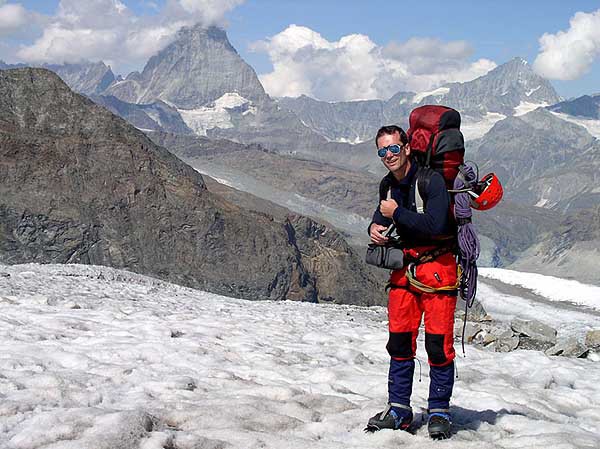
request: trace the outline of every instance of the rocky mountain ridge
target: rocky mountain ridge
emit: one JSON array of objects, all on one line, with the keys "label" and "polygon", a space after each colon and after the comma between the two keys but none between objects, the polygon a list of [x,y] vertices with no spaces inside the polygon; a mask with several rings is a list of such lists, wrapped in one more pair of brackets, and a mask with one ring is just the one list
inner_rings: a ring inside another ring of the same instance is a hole
[{"label": "rocky mountain ridge", "polygon": [[[2,161],[0,183],[0,260],[4,263],[40,262],[97,264],[121,268],[209,291],[252,299],[291,299],[313,301],[321,300],[369,305],[383,300],[372,293],[380,288],[379,281],[366,272],[360,259],[336,232],[303,217],[291,217],[282,223],[265,214],[249,212],[209,192],[202,178],[197,172],[120,118],[72,91],[52,72],[41,69],[0,70],[0,152]],[[352,279],[352,282],[323,286],[325,274],[328,278]]]},{"label": "rocky mountain ridge", "polygon": [[578,209],[587,208],[599,202],[600,196],[596,189],[600,159],[600,146],[597,140],[583,128],[577,125],[560,119],[547,110],[541,108],[518,117],[509,117],[495,124],[491,130],[482,138],[471,142],[468,149],[473,158],[479,162],[482,172],[495,171],[500,177],[507,191],[507,197],[522,204],[556,210],[565,213]]},{"label": "rocky mountain ridge", "polygon": [[[77,92],[86,95],[97,95],[105,91],[111,84],[117,80],[111,68],[101,61],[97,62],[87,62],[71,64],[70,63],[60,64],[45,64],[35,65],[35,67],[45,68],[54,72],[72,89]],[[24,64],[7,64],[0,60],[0,70],[28,67]]]},{"label": "rocky mountain ridge", "polygon": [[186,125],[177,109],[159,100],[149,104],[133,104],[122,101],[115,97],[107,95],[89,95],[89,98],[97,104],[103,106],[115,114],[123,118],[137,128],[145,132],[152,131],[163,131],[175,133],[182,135],[193,134],[193,131]]},{"label": "rocky mountain ridge", "polygon": [[584,95],[573,99],[562,101],[556,104],[547,107],[550,111],[567,114],[575,117],[579,117],[596,120],[600,119],[600,94],[596,94],[594,95]]},{"label": "rocky mountain ridge", "polygon": [[467,140],[483,135],[495,121],[520,113],[522,109],[532,108],[536,105],[553,105],[561,99],[548,81],[535,74],[527,62],[520,58],[514,58],[475,80],[462,83],[450,83],[428,92],[415,93],[409,92],[399,92],[387,100],[377,100],[346,102],[323,102],[305,96],[278,99],[279,103],[299,116],[304,123],[330,140],[356,143],[372,139],[378,128],[384,124],[397,124],[407,126],[409,113],[416,107],[428,104],[442,104],[459,110],[463,116],[463,123],[472,129],[464,133]]}]

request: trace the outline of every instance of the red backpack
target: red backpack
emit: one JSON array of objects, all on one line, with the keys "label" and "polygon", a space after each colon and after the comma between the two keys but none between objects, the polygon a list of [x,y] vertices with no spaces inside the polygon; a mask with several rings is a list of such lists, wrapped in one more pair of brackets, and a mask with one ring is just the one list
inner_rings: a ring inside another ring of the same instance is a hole
[{"label": "red backpack", "polygon": [[[426,169],[430,168],[438,172],[444,177],[447,189],[452,193],[459,193],[455,188],[455,180],[460,173],[465,186],[469,188],[470,201],[471,207],[480,210],[486,210],[495,206],[501,199],[503,195],[503,189],[497,177],[492,173],[488,174],[480,181],[475,180],[467,181],[466,174],[463,170],[465,149],[463,136],[460,130],[461,118],[459,112],[449,107],[438,105],[426,105],[414,109],[410,114],[408,135],[409,143],[412,153],[417,160],[420,166]],[[419,212],[423,212],[423,200],[417,190],[417,207]],[[427,178],[426,173],[422,177]]]},{"label": "red backpack", "polygon": [[453,190],[454,182],[459,172],[459,167],[463,165],[465,148],[463,135],[460,130],[461,118],[459,112],[446,106],[432,105],[426,105],[414,109],[410,114],[408,136],[411,151],[421,167],[431,168],[440,173],[444,177],[448,190]]}]

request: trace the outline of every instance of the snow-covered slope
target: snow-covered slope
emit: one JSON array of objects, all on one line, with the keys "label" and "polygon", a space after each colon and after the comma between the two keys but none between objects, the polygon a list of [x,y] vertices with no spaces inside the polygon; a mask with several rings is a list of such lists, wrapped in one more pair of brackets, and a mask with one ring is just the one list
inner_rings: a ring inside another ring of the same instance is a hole
[{"label": "snow-covered slope", "polygon": [[511,285],[517,285],[531,290],[535,293],[544,297],[552,301],[572,303],[581,305],[593,310],[600,311],[600,287],[591,285],[584,284],[575,280],[568,280],[546,275],[494,268],[480,268],[480,274],[485,277],[498,280]]},{"label": "snow-covered slope", "polygon": [[178,111],[188,127],[198,135],[206,136],[207,130],[217,127],[222,128],[231,128],[234,126],[231,120],[230,110],[235,109],[243,109],[242,114],[252,113],[256,115],[256,107],[252,106],[253,103],[236,93],[226,93],[209,105],[195,109],[179,109]]},{"label": "snow-covered slope", "polygon": [[556,116],[568,122],[576,124],[584,128],[592,135],[596,138],[600,138],[600,120],[574,116],[565,113],[555,112],[551,112]]},{"label": "snow-covered slope", "polygon": [[[25,449],[234,448],[439,448],[441,443],[446,448],[595,448],[600,446],[600,363],[582,359],[551,358],[533,350],[499,354],[467,347],[467,358],[460,358],[452,408],[456,435],[444,443],[429,441],[424,425],[414,434],[390,431],[368,434],[361,432],[368,418],[385,406],[387,385],[386,318],[385,309],[286,302],[249,302],[191,290],[127,272],[102,267],[67,265],[0,266],[0,447]],[[428,369],[423,367],[423,382],[415,382],[413,406],[418,410],[426,405]],[[484,287],[484,298],[508,309],[515,300]],[[582,313],[582,325],[600,325],[599,317]],[[531,305],[531,300],[520,298],[518,308]],[[418,357],[426,359],[420,338]]]}]

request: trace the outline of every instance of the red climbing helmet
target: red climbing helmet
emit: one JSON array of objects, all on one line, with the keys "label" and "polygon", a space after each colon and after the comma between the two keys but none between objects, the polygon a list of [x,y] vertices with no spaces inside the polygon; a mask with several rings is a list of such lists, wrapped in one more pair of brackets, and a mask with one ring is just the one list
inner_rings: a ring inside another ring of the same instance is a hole
[{"label": "red climbing helmet", "polygon": [[503,195],[503,188],[498,178],[493,172],[483,177],[481,181],[477,183],[472,191],[469,191],[471,203],[471,207],[478,210],[487,210],[492,208],[499,203]]}]

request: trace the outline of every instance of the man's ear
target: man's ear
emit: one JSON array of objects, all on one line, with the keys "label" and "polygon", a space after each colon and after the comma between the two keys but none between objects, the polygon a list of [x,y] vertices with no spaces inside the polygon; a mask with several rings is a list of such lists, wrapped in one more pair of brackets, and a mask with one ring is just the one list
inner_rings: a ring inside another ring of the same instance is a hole
[{"label": "man's ear", "polygon": [[404,148],[405,154],[407,157],[410,156],[411,150],[410,146],[408,145],[410,144],[406,144]]}]

